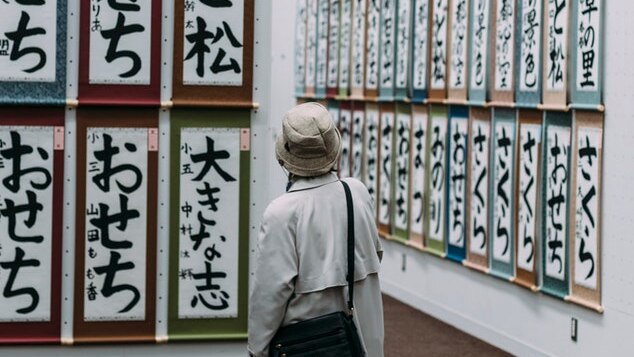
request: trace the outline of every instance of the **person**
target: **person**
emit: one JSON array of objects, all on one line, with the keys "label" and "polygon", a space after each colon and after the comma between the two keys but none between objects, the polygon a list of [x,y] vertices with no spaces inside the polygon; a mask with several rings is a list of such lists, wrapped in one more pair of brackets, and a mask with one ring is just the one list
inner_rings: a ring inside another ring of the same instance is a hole
[{"label": "person", "polygon": [[[264,212],[258,238],[257,255],[249,304],[248,333],[248,351],[253,356],[267,356],[270,342],[278,328],[332,312],[347,311],[347,206],[343,187],[335,173],[342,148],[341,137],[327,109],[319,103],[309,102],[294,107],[284,115],[281,134],[276,141],[276,156],[281,166],[288,172],[289,182],[286,193],[273,200]],[[375,222],[374,204],[365,186],[354,178],[345,178],[352,193],[354,214],[355,250],[354,319],[366,356],[383,356],[383,341],[384,337],[382,300],[378,275],[382,250]]]}]

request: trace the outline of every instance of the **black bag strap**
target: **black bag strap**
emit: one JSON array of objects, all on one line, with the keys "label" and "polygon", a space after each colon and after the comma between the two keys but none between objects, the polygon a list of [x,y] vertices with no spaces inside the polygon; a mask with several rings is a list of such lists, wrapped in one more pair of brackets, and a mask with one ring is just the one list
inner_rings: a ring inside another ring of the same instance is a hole
[{"label": "black bag strap", "polygon": [[349,297],[348,302],[348,308],[351,316],[353,312],[353,302],[354,270],[354,249],[355,245],[354,226],[354,218],[352,198],[350,189],[347,183],[341,180],[342,185],[343,185],[346,197],[347,209],[347,254],[348,272],[346,277],[348,284],[348,293]]}]

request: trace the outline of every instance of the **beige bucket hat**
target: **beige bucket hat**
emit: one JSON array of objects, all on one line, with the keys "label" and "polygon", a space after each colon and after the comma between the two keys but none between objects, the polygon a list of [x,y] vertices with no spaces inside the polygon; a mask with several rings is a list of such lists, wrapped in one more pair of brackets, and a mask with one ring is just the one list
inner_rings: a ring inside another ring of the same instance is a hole
[{"label": "beige bucket hat", "polygon": [[336,165],[341,153],[341,136],[335,125],[329,112],[323,105],[313,102],[308,102],[297,106],[289,110],[283,118],[281,135],[278,136],[276,143],[276,157],[282,166],[295,175],[306,177],[312,177],[322,175],[330,171]]}]

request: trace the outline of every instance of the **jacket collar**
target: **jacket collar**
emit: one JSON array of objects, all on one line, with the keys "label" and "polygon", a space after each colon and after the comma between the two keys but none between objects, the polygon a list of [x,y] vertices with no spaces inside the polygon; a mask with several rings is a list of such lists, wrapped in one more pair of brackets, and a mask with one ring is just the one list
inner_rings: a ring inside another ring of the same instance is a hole
[{"label": "jacket collar", "polygon": [[298,178],[292,185],[288,192],[292,192],[310,189],[322,186],[334,182],[339,181],[338,177],[332,172],[328,173],[320,176],[308,178]]}]

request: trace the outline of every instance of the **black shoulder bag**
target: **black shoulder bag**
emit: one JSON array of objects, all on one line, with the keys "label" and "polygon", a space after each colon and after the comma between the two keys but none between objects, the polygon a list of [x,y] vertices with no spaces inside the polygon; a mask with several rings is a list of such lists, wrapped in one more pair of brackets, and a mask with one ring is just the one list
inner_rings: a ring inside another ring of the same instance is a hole
[{"label": "black shoulder bag", "polygon": [[349,313],[341,311],[320,316],[280,328],[271,341],[269,351],[269,357],[302,356],[332,356],[343,357],[348,356],[352,357],[363,356],[363,351],[357,330],[352,318],[353,308],[354,262],[354,220],[351,193],[348,184],[341,180],[346,195],[348,223],[347,251],[348,269],[347,279],[349,296],[348,303]]}]

